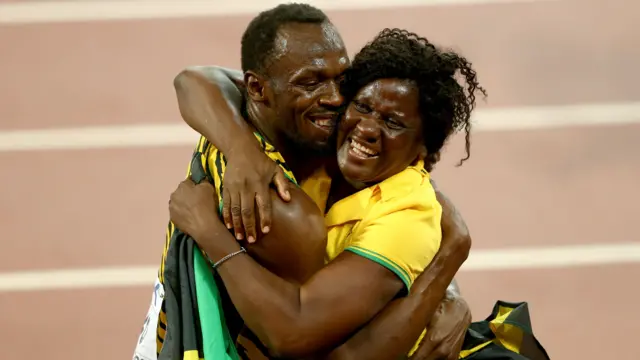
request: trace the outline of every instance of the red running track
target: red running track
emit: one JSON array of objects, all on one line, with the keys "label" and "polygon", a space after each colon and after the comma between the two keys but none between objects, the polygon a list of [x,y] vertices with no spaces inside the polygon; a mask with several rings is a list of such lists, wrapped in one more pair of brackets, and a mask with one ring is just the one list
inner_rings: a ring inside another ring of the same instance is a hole
[{"label": "red running track", "polygon": [[[209,17],[204,18],[0,25],[1,132],[20,129],[32,130],[103,125],[178,124],[180,120],[172,87],[173,76],[186,65],[213,64],[237,67],[239,60],[239,38],[250,16]],[[640,212],[638,182],[640,175],[640,112],[631,124],[479,132],[474,135],[471,161],[459,169],[453,166],[462,150],[456,141],[434,175],[439,183],[455,200],[467,218],[474,237],[474,250],[640,242],[634,225]],[[640,60],[640,35],[635,25],[640,19],[640,3],[589,0],[423,7],[383,10],[329,12],[353,52],[384,27],[404,27],[462,51],[476,66],[490,97],[483,109],[640,101],[640,74],[635,70]],[[4,243],[0,258],[0,276],[14,271],[65,269],[158,264],[167,216],[166,204],[169,193],[183,177],[192,145],[113,149],[0,151],[2,180],[0,209]],[[640,274],[640,263],[590,266],[472,271],[461,272],[459,282],[478,319],[487,316],[495,299],[530,302],[534,329],[554,360],[629,358],[628,351],[640,330],[640,315],[634,306],[640,290],[633,282]],[[0,292],[0,343],[6,359],[72,359],[81,356],[99,360],[129,358],[150,300],[152,278],[147,286]],[[517,113],[511,121],[517,126],[520,119]]]}]

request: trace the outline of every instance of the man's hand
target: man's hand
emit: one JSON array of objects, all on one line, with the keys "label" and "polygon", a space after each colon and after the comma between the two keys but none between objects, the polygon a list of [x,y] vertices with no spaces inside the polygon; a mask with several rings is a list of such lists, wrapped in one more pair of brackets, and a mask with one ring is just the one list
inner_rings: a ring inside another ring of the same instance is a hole
[{"label": "man's hand", "polygon": [[441,303],[437,311],[432,318],[427,328],[427,333],[421,342],[415,353],[411,356],[410,360],[454,360],[458,359],[464,340],[468,326],[471,324],[471,312],[469,307],[462,297],[457,296],[452,298],[445,298]]},{"label": "man's hand", "polygon": [[174,225],[182,231],[190,235],[196,239],[202,238],[202,235],[212,232],[212,227],[218,219],[216,207],[217,201],[214,187],[208,182],[203,182],[197,185],[192,180],[188,179],[181,182],[177,188],[171,195],[169,205],[170,218]]},{"label": "man's hand", "polygon": [[241,240],[246,239],[250,244],[257,240],[258,233],[256,226],[255,204],[257,204],[260,229],[262,233],[269,233],[272,221],[272,211],[270,191],[270,184],[274,184],[280,197],[285,201],[290,201],[290,194],[288,190],[289,183],[280,167],[273,161],[255,147],[252,146],[227,155],[228,162],[223,181],[223,200],[222,217],[227,228],[234,230],[236,239]]}]

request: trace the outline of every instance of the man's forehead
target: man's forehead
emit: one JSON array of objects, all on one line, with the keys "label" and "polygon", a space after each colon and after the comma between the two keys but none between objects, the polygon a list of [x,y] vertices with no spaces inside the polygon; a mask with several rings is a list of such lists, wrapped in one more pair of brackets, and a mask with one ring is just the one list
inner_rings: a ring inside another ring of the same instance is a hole
[{"label": "man's forehead", "polygon": [[275,40],[274,49],[277,57],[286,53],[292,55],[301,56],[318,55],[328,52],[335,52],[346,51],[341,37],[336,28],[329,21],[321,24],[299,24],[301,23],[287,24],[281,28]]}]

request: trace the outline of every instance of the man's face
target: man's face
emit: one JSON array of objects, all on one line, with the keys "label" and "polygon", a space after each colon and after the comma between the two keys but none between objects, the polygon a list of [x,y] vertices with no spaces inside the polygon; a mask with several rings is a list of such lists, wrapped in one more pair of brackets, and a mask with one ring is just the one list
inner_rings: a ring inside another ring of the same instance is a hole
[{"label": "man's face", "polygon": [[276,115],[275,124],[289,139],[304,149],[316,151],[333,151],[329,144],[337,122],[339,108],[344,103],[339,91],[339,82],[342,74],[350,64],[343,42],[335,27],[329,22],[321,24],[290,24],[282,27],[276,40],[274,60],[267,68],[268,78],[266,86],[272,100],[271,106]]}]

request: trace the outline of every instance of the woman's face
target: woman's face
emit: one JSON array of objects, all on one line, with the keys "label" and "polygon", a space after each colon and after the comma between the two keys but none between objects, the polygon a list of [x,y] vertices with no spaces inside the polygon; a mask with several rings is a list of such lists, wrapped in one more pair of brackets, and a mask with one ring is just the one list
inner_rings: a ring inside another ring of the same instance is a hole
[{"label": "woman's face", "polygon": [[343,175],[350,183],[359,188],[373,185],[398,173],[416,161],[426,156],[426,149],[422,140],[422,120],[419,113],[418,88],[412,81],[397,79],[379,79],[363,87],[349,104],[338,129],[337,154],[338,164]]}]

